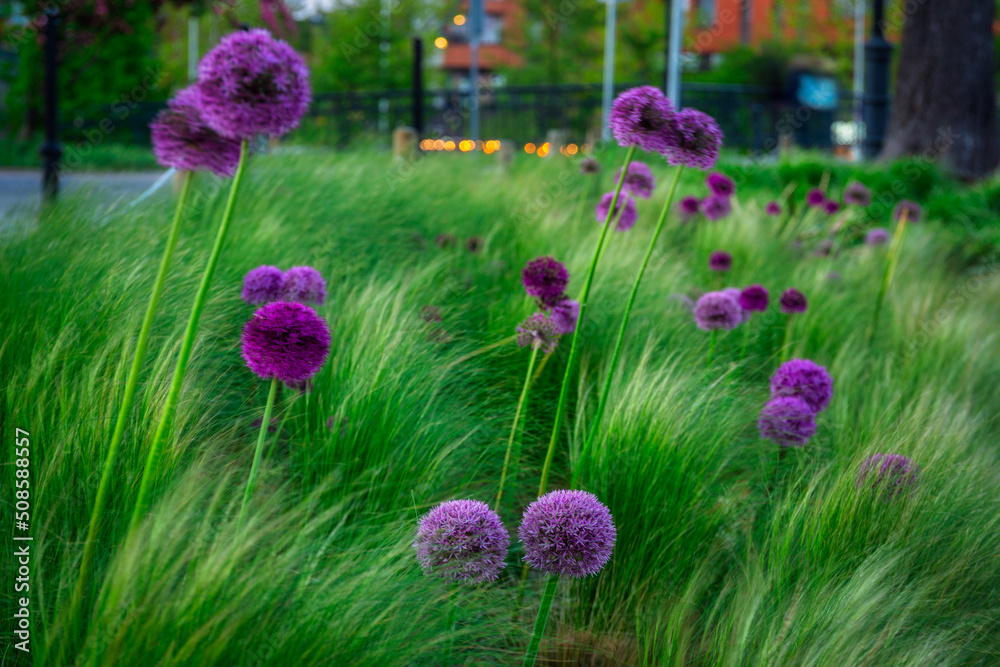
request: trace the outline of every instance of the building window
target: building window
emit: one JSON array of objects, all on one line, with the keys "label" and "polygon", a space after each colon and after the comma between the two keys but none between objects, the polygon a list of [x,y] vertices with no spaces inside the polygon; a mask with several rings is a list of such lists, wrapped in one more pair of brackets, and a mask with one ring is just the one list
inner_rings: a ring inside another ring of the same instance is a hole
[{"label": "building window", "polygon": [[710,26],[714,24],[716,17],[716,4],[715,0],[696,0],[695,6],[696,12],[696,24],[703,26]]},{"label": "building window", "polygon": [[484,23],[482,31],[481,40],[482,44],[500,44],[502,37],[502,33],[503,21],[501,16],[487,13],[484,17]]}]

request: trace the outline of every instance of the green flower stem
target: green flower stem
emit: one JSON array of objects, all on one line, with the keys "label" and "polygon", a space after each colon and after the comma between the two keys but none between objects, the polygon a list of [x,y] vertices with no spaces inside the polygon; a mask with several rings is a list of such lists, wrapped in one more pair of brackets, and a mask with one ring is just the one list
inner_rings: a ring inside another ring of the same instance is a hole
[{"label": "green flower stem", "polygon": [[514,442],[517,434],[521,415],[527,402],[527,398],[532,380],[532,375],[536,362],[539,348],[533,344],[527,372],[516,410],[513,423],[508,441],[497,497],[495,502],[494,511],[499,512]]},{"label": "green flower stem", "polygon": [[781,346],[779,359],[782,364],[788,359],[789,347],[791,343],[791,334],[793,326],[793,315],[788,313],[788,317],[784,330],[782,346]]},{"label": "green flower stem", "polygon": [[[617,182],[607,216],[601,232],[579,300],[581,305],[577,323],[576,332],[573,336],[559,397],[552,431],[541,475],[538,496],[544,495],[547,486],[548,476],[566,409],[574,362],[578,351],[579,333],[585,320],[585,316],[589,294],[598,263],[611,223],[624,180],[622,177]],[[629,147],[622,168],[622,175],[626,173],[635,151],[635,145]]]},{"label": "green flower stem", "polygon": [[673,200],[677,185],[684,167],[678,165],[646,253],[638,271],[626,306],[598,405],[588,436],[580,455],[580,459],[572,477],[571,488],[576,488],[588,454],[597,436],[609,396],[614,375],[623,345],[631,311],[634,305],[639,287],[662,230]]},{"label": "green flower stem", "polygon": [[263,446],[266,436],[277,391],[279,381],[276,377],[272,379],[263,417],[260,428],[252,465],[241,507],[237,524],[238,528],[242,526],[245,520],[246,512],[256,479],[263,450]]},{"label": "green flower stem", "polygon": [[248,140],[242,140],[240,157],[220,226],[191,311],[180,350],[168,395],[148,453],[134,510],[130,525],[130,532],[135,530],[147,512],[153,485],[158,471],[160,453],[167,435],[178,402],[202,311],[207,300],[208,293],[232,216],[236,198],[242,179],[248,155]]},{"label": "green flower stem", "polygon": [[891,284],[898,262],[900,247],[906,224],[908,211],[904,208],[900,216],[887,257],[882,283],[877,298],[874,315],[869,332],[869,345],[874,339],[884,298]]},{"label": "green flower stem", "polygon": [[450,601],[450,607],[447,620],[448,642],[448,646],[445,659],[443,663],[443,667],[450,667],[454,648],[454,638],[457,625],[458,599],[458,589],[459,585],[456,582],[452,587],[449,597]]},{"label": "green flower stem", "polygon": [[709,347],[706,367],[710,369],[714,356],[714,352],[717,340],[718,334],[718,329],[713,329],[710,336],[710,342]]},{"label": "green flower stem", "polygon": [[551,607],[558,581],[558,577],[549,575],[534,626],[531,638],[521,667],[532,667],[534,666]]}]

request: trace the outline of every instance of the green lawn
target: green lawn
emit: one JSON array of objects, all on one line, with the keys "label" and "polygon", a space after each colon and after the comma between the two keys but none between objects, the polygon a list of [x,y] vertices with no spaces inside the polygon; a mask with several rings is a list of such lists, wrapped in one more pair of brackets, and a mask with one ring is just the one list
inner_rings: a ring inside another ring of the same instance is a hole
[{"label": "green lawn", "polygon": [[[470,497],[492,503],[529,354],[511,341],[516,324],[534,308],[520,284],[520,268],[537,255],[554,255],[571,269],[570,295],[579,294],[600,228],[592,216],[597,194],[608,189],[622,153],[604,154],[600,190],[569,161],[521,156],[509,172],[488,156],[433,155],[413,166],[394,167],[386,154],[359,151],[324,155],[270,155],[251,161],[202,324],[150,517],[132,536],[126,533],[146,453],[226,193],[202,178],[162,297],[133,414],[120,452],[83,616],[68,620],[66,610],[135,341],[172,212],[163,202],[106,210],[83,194],[65,197],[29,232],[0,238],[3,464],[11,481],[15,427],[30,432],[32,496],[32,651],[38,661],[58,637],[72,637],[77,665],[438,665],[449,642],[449,585],[422,575],[411,550],[417,518],[440,500]],[[806,190],[827,178],[839,194],[852,169],[809,158],[779,165],[747,166],[733,158],[721,168],[740,183],[733,215],[717,223],[668,221],[637,300],[597,447],[582,469],[583,485],[611,508],[619,533],[610,564],[595,578],[561,582],[543,643],[540,665],[995,665],[1000,663],[1000,432],[995,395],[1000,388],[999,283],[995,251],[1000,202],[995,183],[966,189],[915,163],[865,167],[860,176],[891,204],[903,196],[921,200],[930,218],[910,227],[874,343],[867,338],[887,247],[866,247],[851,234],[837,258],[815,257],[815,215],[798,228],[802,243],[761,210],[793,183],[799,209]],[[332,351],[309,394],[281,391],[247,525],[235,525],[268,389],[239,357],[239,333],[253,310],[239,299],[243,274],[260,264],[315,266],[327,279]],[[809,445],[779,460],[777,446],[761,439],[755,427],[784,334],[785,318],[774,309],[721,337],[707,366],[709,339],[675,295],[724,286],[707,269],[708,254],[728,249],[736,261],[724,285],[764,284],[775,297],[791,285],[807,294],[810,309],[795,320],[791,354],[826,366],[835,379],[834,397]],[[453,665],[520,665],[542,589],[542,578],[531,575],[520,615],[516,615],[520,552],[515,529],[537,486],[570,341],[565,339],[540,371],[527,409],[520,469],[500,514],[514,537],[508,566],[497,584],[460,590]],[[595,405],[626,298],[666,192],[668,168],[655,163],[659,186],[630,233],[614,233],[601,261],[581,335],[580,363],[549,487],[566,488]],[[876,451],[910,455],[922,469],[914,492],[890,502],[854,488],[859,462]],[[677,195],[703,194],[702,175],[686,172]],[[17,596],[6,583],[0,596],[8,623]],[[886,210],[873,206],[866,226],[890,226]],[[15,533],[9,493],[0,527]],[[426,305],[440,308],[440,324],[421,317]],[[451,233],[459,243],[443,250],[434,241]],[[12,558],[3,559],[3,580],[13,581]],[[484,238],[481,252],[468,252],[465,240]]]}]

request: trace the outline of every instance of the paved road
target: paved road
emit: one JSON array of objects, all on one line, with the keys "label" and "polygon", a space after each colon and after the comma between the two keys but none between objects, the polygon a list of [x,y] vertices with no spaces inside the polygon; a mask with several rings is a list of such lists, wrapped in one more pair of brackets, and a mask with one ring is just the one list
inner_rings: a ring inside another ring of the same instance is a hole
[{"label": "paved road", "polygon": [[[66,174],[61,181],[61,193],[70,193],[81,188],[94,188],[111,201],[122,199],[130,200],[140,195],[160,177],[163,172],[143,171],[139,172],[99,172]],[[0,169],[0,220],[13,213],[29,213],[35,210],[40,203],[41,171],[28,169]],[[163,187],[169,188],[169,183]]]}]

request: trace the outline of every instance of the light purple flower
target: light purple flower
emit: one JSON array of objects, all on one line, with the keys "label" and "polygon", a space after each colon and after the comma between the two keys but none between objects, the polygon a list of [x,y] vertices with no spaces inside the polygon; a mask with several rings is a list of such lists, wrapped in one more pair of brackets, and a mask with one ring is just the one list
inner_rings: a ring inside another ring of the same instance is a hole
[{"label": "light purple flower", "polygon": [[762,409],[758,419],[758,427],[762,438],[772,441],[784,447],[793,447],[802,446],[816,433],[815,414],[804,401],[796,397],[778,397],[770,400]]},{"label": "light purple flower", "polygon": [[901,218],[904,211],[907,215],[906,219],[907,223],[918,223],[922,215],[922,207],[917,203],[910,200],[901,200],[895,207],[892,214],[893,220],[897,221]]},{"label": "light purple flower", "polygon": [[794,396],[803,400],[814,412],[819,413],[827,407],[832,397],[833,391],[833,379],[825,368],[808,359],[793,359],[779,366],[770,379],[771,398],[790,396]]},{"label": "light purple flower", "polygon": [[259,305],[277,301],[282,298],[284,283],[284,273],[277,266],[263,265],[249,271],[245,276],[241,296],[246,303],[253,305]]},{"label": "light purple flower", "polygon": [[919,470],[913,460],[903,455],[893,454],[877,453],[865,459],[860,466],[856,479],[856,487],[860,489],[866,487],[880,490],[881,496],[886,499],[891,499],[916,486]]},{"label": "light purple flower", "polygon": [[[627,172],[622,187],[622,192],[630,194],[634,196],[646,199],[650,198],[655,187],[655,179],[648,165],[642,162],[634,161],[628,165]],[[621,179],[621,169],[619,169],[615,176],[615,184]]]},{"label": "light purple flower", "polygon": [[550,309],[564,298],[565,291],[570,278],[569,273],[564,264],[550,256],[542,256],[529,261],[522,271],[522,283],[528,295],[536,298],[541,306],[546,309]]},{"label": "light purple flower", "polygon": [[725,251],[718,250],[711,253],[709,260],[709,269],[715,272],[728,272],[732,267],[733,259],[731,254]]},{"label": "light purple flower", "polygon": [[558,343],[560,333],[556,324],[547,313],[537,312],[529,316],[516,327],[516,341],[519,347],[526,347],[530,345],[533,349],[538,349],[544,354],[548,354],[554,351]]},{"label": "light purple flower", "polygon": [[867,231],[865,238],[865,243],[869,245],[882,245],[889,242],[891,237],[890,233],[886,228],[877,227]]},{"label": "light purple flower", "polygon": [[826,201],[826,196],[824,191],[820,188],[812,188],[807,194],[807,204],[812,207],[818,207],[823,206]]},{"label": "light purple flower", "polygon": [[669,148],[666,154],[668,163],[672,165],[681,165],[702,170],[711,169],[717,162],[723,139],[723,134],[718,124],[711,116],[692,108],[686,108],[676,114],[673,144]]},{"label": "light purple flower", "polygon": [[580,302],[570,299],[565,299],[553,307],[550,317],[559,334],[565,335],[570,334],[575,332],[580,312]]},{"label": "light purple flower", "polygon": [[741,289],[735,287],[727,287],[719,291],[735,301],[740,311],[740,322],[741,324],[749,320],[751,312],[744,310],[740,304]]},{"label": "light purple flower", "polygon": [[284,300],[297,302],[309,305],[321,305],[325,302],[326,294],[326,286],[325,281],[319,271],[309,266],[295,266],[284,273]]},{"label": "light purple flower", "polygon": [[413,545],[418,562],[426,575],[446,580],[471,584],[495,581],[503,568],[510,543],[510,537],[499,516],[483,502],[474,500],[451,500],[439,504],[421,518]]},{"label": "light purple flower", "polygon": [[218,176],[231,177],[235,172],[240,156],[240,141],[220,135],[202,119],[199,96],[196,87],[181,89],[168,103],[168,107],[160,112],[150,125],[150,134],[154,156],[161,165],[187,171],[207,170]]},{"label": "light purple flower", "polygon": [[736,328],[743,320],[743,312],[738,302],[729,294],[719,291],[705,293],[697,301],[694,308],[694,315],[697,326],[703,330],[709,331],[721,329],[730,330]]},{"label": "light purple flower", "polygon": [[[617,216],[621,210],[616,226],[616,231],[626,231],[632,228],[637,220],[638,215],[634,199],[623,194],[622,193],[616,203],[615,212]],[[609,192],[604,194],[595,209],[595,217],[597,221],[603,224],[607,219],[614,193]]]},{"label": "light purple flower", "polygon": [[851,181],[845,188],[843,196],[844,203],[848,205],[863,207],[867,207],[871,201],[871,191],[864,185],[857,181]]},{"label": "light purple flower", "polygon": [[701,202],[696,196],[686,196],[680,200],[678,205],[681,219],[682,222],[688,222],[696,216],[700,210]]},{"label": "light purple flower", "polygon": [[739,298],[739,304],[744,311],[751,312],[762,312],[766,311],[769,304],[769,294],[766,288],[758,284],[754,284],[747,287],[742,290]]},{"label": "light purple flower", "polygon": [[712,221],[716,221],[725,217],[731,212],[730,200],[726,197],[712,195],[702,200],[701,205],[701,210],[707,219]]},{"label": "light purple flower", "polygon": [[580,578],[598,573],[610,559],[616,539],[616,531],[611,513],[593,494],[580,490],[557,490],[545,494],[529,505],[525,511],[519,529],[519,538],[524,547],[524,562],[548,575]]},{"label": "light purple flower", "polygon": [[310,307],[294,302],[277,301],[266,305],[257,310],[245,326],[242,335],[242,355],[249,369],[264,379],[276,378],[290,385],[309,380],[322,366],[329,351],[331,339],[327,322]]},{"label": "light purple flower", "polygon": [[709,189],[714,195],[724,197],[731,197],[735,192],[735,182],[730,177],[718,172],[710,172],[706,178],[706,184]]},{"label": "light purple flower", "polygon": [[626,147],[634,145],[643,150],[649,152],[664,154],[677,143],[677,131],[674,106],[659,89],[652,86],[643,86],[627,90],[615,99],[610,110],[608,122],[613,135],[620,146]]},{"label": "light purple flower", "polygon": [[782,210],[780,204],[776,201],[770,201],[766,206],[765,210],[768,215],[772,216],[776,216],[781,214]]},{"label": "light purple flower", "polygon": [[788,288],[781,296],[779,301],[781,312],[785,314],[801,313],[806,312],[808,303],[804,294],[800,291],[794,288]]}]

